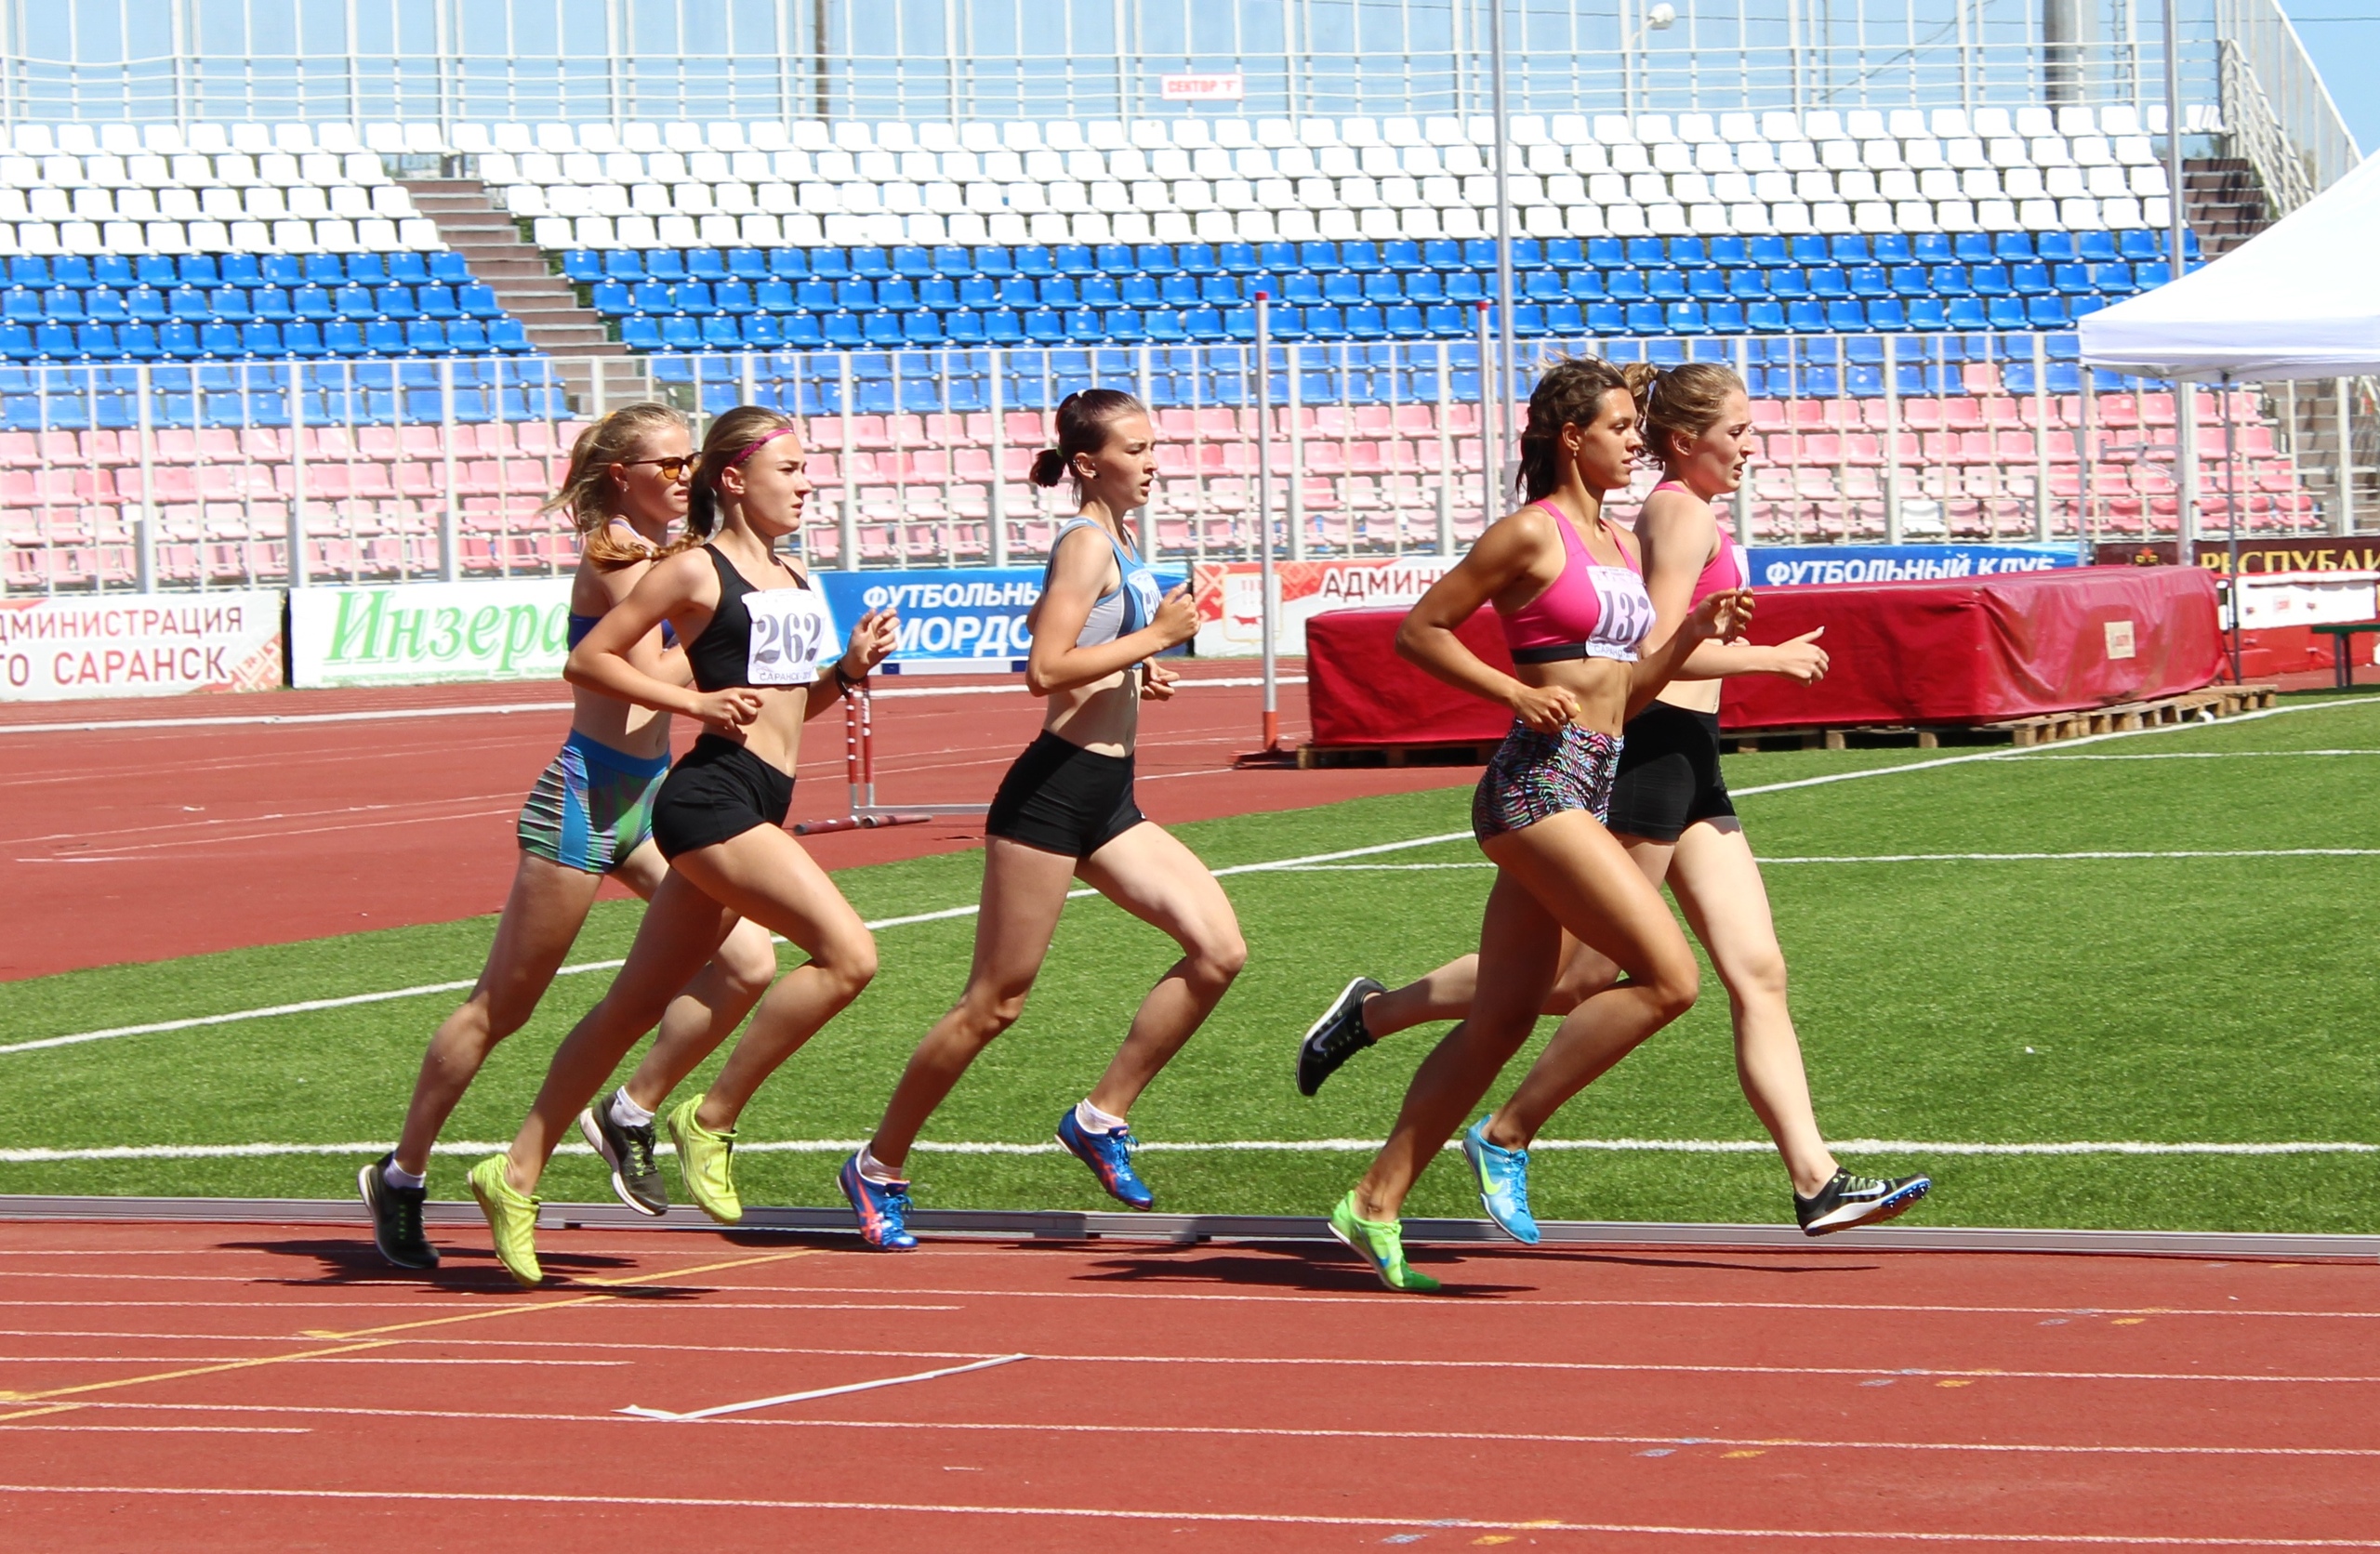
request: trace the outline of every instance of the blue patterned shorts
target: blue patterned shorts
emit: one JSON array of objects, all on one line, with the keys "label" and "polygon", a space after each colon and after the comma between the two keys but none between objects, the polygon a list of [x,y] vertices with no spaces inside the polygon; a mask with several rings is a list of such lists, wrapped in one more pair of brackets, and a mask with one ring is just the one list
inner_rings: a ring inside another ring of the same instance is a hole
[{"label": "blue patterned shorts", "polygon": [[1600,823],[1607,818],[1623,740],[1620,737],[1567,724],[1556,733],[1540,733],[1517,719],[1492,757],[1474,793],[1472,822],[1475,836],[1480,839],[1524,828],[1565,810],[1586,810]]}]

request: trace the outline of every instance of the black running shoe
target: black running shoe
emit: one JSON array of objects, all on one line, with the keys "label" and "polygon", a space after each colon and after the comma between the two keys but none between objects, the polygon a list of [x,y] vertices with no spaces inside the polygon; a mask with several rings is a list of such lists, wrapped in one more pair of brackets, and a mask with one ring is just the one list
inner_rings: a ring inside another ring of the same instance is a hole
[{"label": "black running shoe", "polygon": [[1375,1042],[1363,1024],[1363,1004],[1368,996],[1386,991],[1381,982],[1360,976],[1350,982],[1327,1011],[1307,1030],[1298,1054],[1297,1083],[1301,1094],[1312,1098],[1325,1080],[1356,1052]]},{"label": "black running shoe", "polygon": [[579,1114],[578,1125],[583,1136],[611,1169],[613,1189],[623,1203],[639,1213],[655,1217],[663,1216],[669,1205],[664,1179],[654,1159],[655,1129],[651,1123],[634,1128],[619,1124],[612,1114],[616,1091],[604,1095]]},{"label": "black running shoe", "polygon": [[1931,1179],[1923,1174],[1892,1180],[1857,1177],[1840,1168],[1818,1193],[1808,1197],[1794,1193],[1796,1218],[1805,1233],[1813,1237],[1894,1218],[1912,1206],[1930,1191]]},{"label": "black running shoe", "polygon": [[390,1186],[384,1174],[392,1158],[392,1152],[364,1166],[357,1179],[361,1196],[372,1215],[376,1245],[382,1257],[394,1267],[415,1271],[433,1270],[440,1265],[440,1253],[425,1239],[423,1213],[427,1189]]}]

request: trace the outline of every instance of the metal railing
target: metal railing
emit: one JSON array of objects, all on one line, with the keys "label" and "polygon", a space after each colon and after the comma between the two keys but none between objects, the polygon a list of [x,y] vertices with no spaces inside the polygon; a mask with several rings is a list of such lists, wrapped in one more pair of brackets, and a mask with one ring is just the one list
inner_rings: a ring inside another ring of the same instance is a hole
[{"label": "metal railing", "polygon": [[[433,361],[0,368],[0,533],[7,596],[562,573],[576,564],[576,541],[563,518],[541,511],[584,419],[630,397],[668,399],[702,420],[739,402],[778,405],[800,418],[818,489],[799,547],[819,567],[1005,565],[1042,558],[1063,515],[1059,495],[1025,481],[1059,398],[1093,382],[1134,388],[1156,408],[1163,479],[1137,520],[1146,552],[1171,561],[1249,560],[1261,545],[1260,437],[1270,461],[1274,547],[1287,558],[1451,553],[1480,532],[1489,450],[1483,437],[1481,352],[1470,340],[1273,346],[1269,423],[1259,423],[1253,345],[675,356],[575,362]],[[2369,469],[2351,450],[2372,444],[2373,405],[2344,385],[2233,390],[2241,442],[2228,468],[2215,396],[2080,369],[2071,335],[2023,334],[1524,340],[1530,367],[1549,352],[1732,363],[1752,388],[1761,449],[1733,511],[1740,538],[1760,545],[1963,540],[2069,542],[2171,535],[2193,510],[2192,532],[2308,533],[2380,529]],[[559,383],[592,386],[565,406]]]},{"label": "metal railing", "polygon": [[2225,136],[2234,152],[2248,161],[2264,188],[2270,215],[2276,219],[2298,208],[2360,164],[2360,151],[2285,13],[2271,0],[2218,0],[2217,23],[2220,39],[2219,79]]},{"label": "metal railing", "polygon": [[[0,119],[23,120],[486,120],[1112,118],[1212,111],[1166,98],[1164,77],[1183,73],[1236,75],[1242,96],[1221,111],[1277,115],[1485,112],[1489,96],[1485,0],[1137,0],[1129,7],[1002,0],[884,6],[848,0],[771,0],[735,5],[665,0],[417,0],[408,5],[256,7],[236,0],[59,0],[49,6],[0,7]],[[2156,12],[2131,0],[2086,2],[2082,41],[2045,48],[2030,0],[1905,0],[1836,8],[1798,0],[1684,0],[1666,27],[1642,0],[1506,4],[1514,112],[1685,112],[2034,102],[2161,103]],[[2212,100],[2216,71],[2207,0],[2191,0],[2180,24],[2188,96]]]}]

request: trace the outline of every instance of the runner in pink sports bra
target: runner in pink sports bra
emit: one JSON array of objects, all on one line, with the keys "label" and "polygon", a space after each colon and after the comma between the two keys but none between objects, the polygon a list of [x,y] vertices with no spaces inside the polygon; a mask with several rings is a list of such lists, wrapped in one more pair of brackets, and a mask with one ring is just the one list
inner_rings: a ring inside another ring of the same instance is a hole
[{"label": "runner in pink sports bra", "polygon": [[[1693,653],[1695,679],[1674,679],[1627,720],[1608,792],[1606,830],[1652,882],[1670,882],[1680,902],[1699,903],[1694,925],[1728,994],[1743,1091],[1775,1140],[1790,1180],[1794,1220],[1811,1236],[1888,1220],[1919,1202],[1931,1185],[1924,1173],[1873,1179],[1848,1174],[1830,1152],[1816,1121],[1787,998],[1783,964],[1757,864],[1734,810],[1720,767],[1719,680],[1740,674],[1782,674],[1805,684],[1823,677],[1828,662],[1813,633],[1778,645],[1702,643]],[[1663,373],[1640,397],[1645,438],[1655,445],[1666,474],[1634,523],[1646,588],[1672,613],[1743,585],[1749,569],[1716,505],[1740,486],[1755,446],[1752,403],[1739,378],[1718,363],[1693,363]],[[1479,955],[1466,955],[1393,991],[1366,976],[1352,981],[1300,1043],[1299,1089],[1311,1096],[1337,1067],[1383,1036],[1435,1021],[1497,1018],[1514,999],[1513,925],[1498,920],[1492,900]],[[1490,1212],[1508,1231],[1527,1240],[1524,1141],[1566,1098],[1617,1059],[1615,1047],[1567,1044],[1568,1021],[1489,1127],[1465,1141]],[[1574,929],[1540,1011],[1557,1017],[1599,1007],[1624,970],[1633,984],[1644,976]],[[1506,622],[1509,640],[1531,640],[1539,599]],[[1487,1184],[1498,1173],[1510,1184],[1501,1200]],[[1566,616],[1566,629],[1593,617]]]},{"label": "runner in pink sports bra", "polygon": [[1654,624],[1654,610],[1633,555],[1615,538],[1625,566],[1612,567],[1596,562],[1574,526],[1551,502],[1533,503],[1553,518],[1566,547],[1564,570],[1549,586],[1524,605],[1499,615],[1507,644],[1516,664],[1540,664],[1590,657],[1635,663],[1638,646]]}]

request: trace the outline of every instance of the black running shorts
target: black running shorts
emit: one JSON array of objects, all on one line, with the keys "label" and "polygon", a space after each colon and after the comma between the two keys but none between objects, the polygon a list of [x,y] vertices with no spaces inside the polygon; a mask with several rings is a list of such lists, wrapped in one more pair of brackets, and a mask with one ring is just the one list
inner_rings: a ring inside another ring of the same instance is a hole
[{"label": "black running shorts", "polygon": [[782,827],[789,811],[795,779],[767,763],[738,744],[717,734],[704,733],[663,783],[652,810],[652,835],[665,859],[728,840],[760,826]]},{"label": "black running shorts", "polygon": [[1721,771],[1718,716],[1655,701],[1627,724],[1606,823],[1612,834],[1673,843],[1692,823],[1736,814]]},{"label": "black running shorts", "polygon": [[1083,859],[1145,819],[1133,799],[1133,757],[1094,754],[1046,730],[1010,767],[986,816],[985,833],[1045,850]]}]

